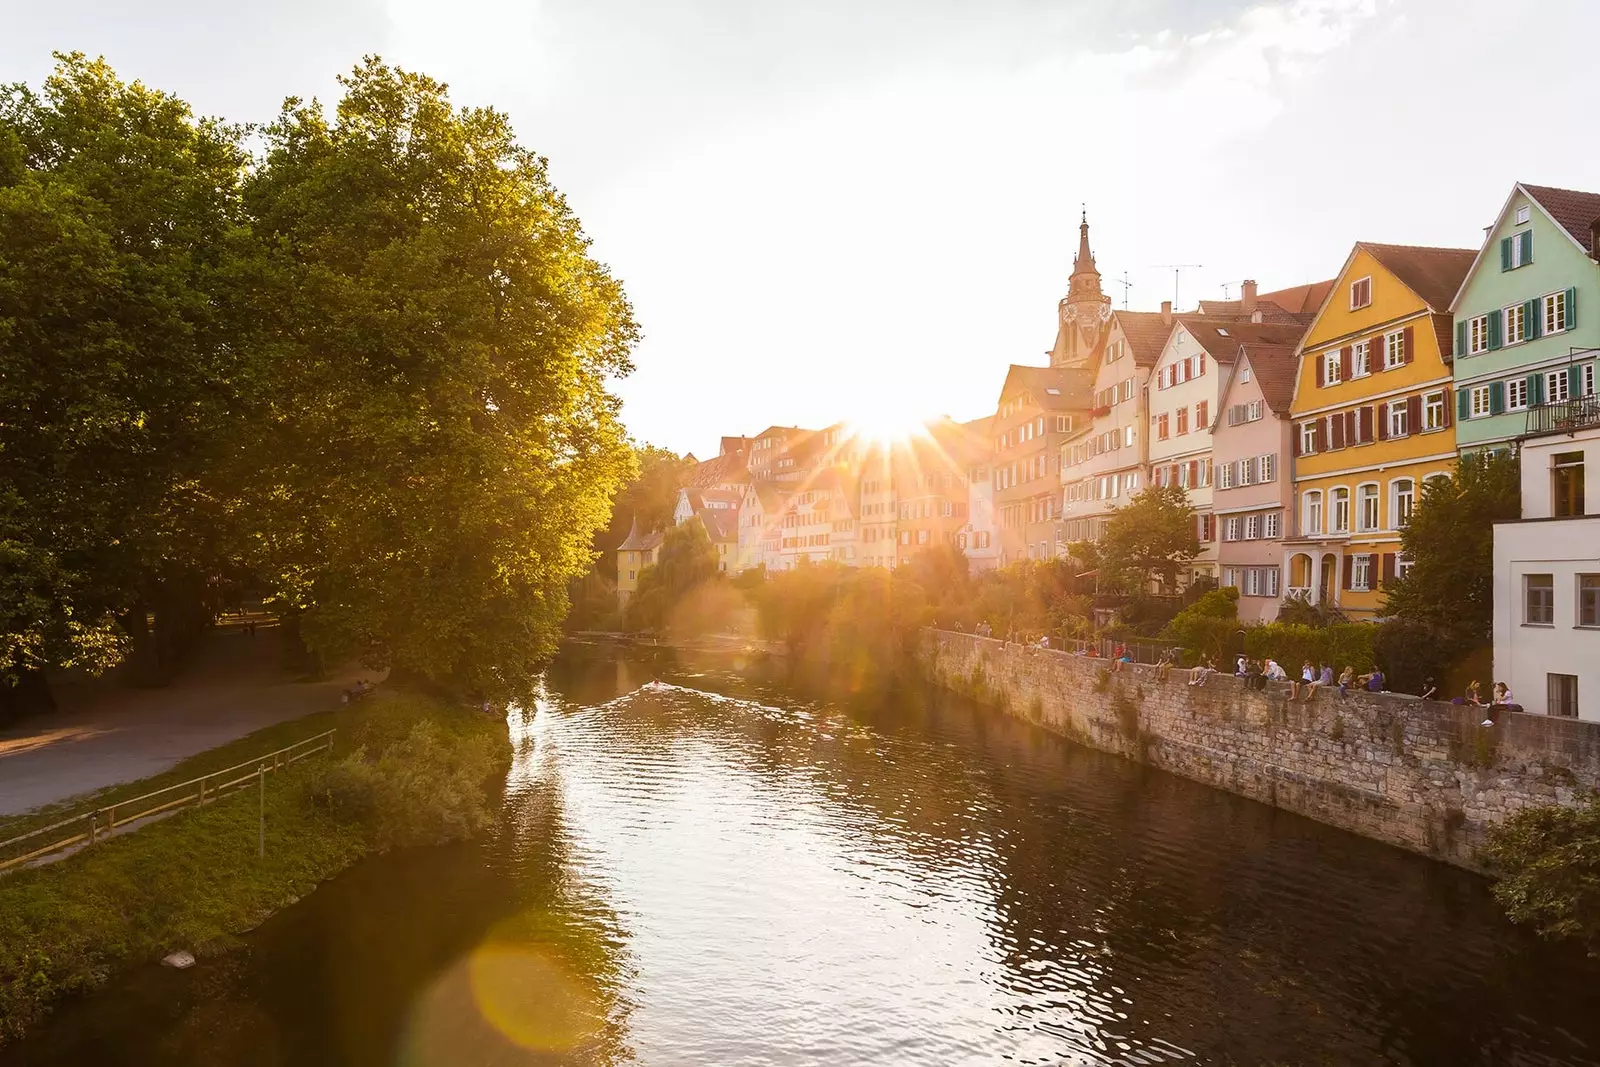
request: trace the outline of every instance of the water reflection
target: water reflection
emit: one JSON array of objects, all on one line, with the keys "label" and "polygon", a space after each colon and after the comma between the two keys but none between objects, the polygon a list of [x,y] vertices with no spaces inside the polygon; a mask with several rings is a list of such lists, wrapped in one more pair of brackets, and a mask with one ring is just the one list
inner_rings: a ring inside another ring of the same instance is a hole
[{"label": "water reflection", "polygon": [[576,650],[562,659],[534,707],[513,712],[504,820],[491,841],[387,857],[337,879],[251,936],[249,953],[209,960],[184,975],[151,969],[67,1010],[14,1058],[21,1064],[745,1064],[1596,1063],[1600,1026],[1588,1010],[1597,970],[1573,954],[1536,944],[1501,922],[1478,879],[1290,816],[1082,749],[936,693],[846,703],[729,662]]}]

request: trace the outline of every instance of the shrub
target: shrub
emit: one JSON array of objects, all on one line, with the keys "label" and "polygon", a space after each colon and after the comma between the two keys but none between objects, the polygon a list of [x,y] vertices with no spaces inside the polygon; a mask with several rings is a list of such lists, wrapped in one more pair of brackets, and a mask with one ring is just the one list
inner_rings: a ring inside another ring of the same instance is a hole
[{"label": "shrub", "polygon": [[1591,794],[1579,808],[1545,806],[1522,809],[1489,829],[1483,855],[1499,878],[1492,890],[1513,922],[1528,924],[1543,936],[1574,939],[1583,943],[1591,955],[1600,955],[1600,798]]},{"label": "shrub", "polygon": [[1348,664],[1358,672],[1371,671],[1374,661],[1373,642],[1377,627],[1368,623],[1337,623],[1323,628],[1303,624],[1277,622],[1251,628],[1246,631],[1246,654],[1257,659],[1273,658],[1294,677],[1304,662],[1332,665],[1336,673]]},{"label": "shrub", "polygon": [[1419,694],[1423,692],[1429,677],[1441,684],[1445,681],[1447,673],[1459,650],[1448,637],[1428,624],[1408,619],[1392,618],[1376,626],[1372,644],[1375,656],[1385,672],[1388,688],[1394,691]]},{"label": "shrub", "polygon": [[1229,587],[1206,592],[1176,615],[1161,631],[1161,638],[1179,643],[1186,649],[1202,657],[1210,657],[1220,665],[1234,645],[1239,627],[1237,623],[1237,602],[1239,594],[1236,588]]}]

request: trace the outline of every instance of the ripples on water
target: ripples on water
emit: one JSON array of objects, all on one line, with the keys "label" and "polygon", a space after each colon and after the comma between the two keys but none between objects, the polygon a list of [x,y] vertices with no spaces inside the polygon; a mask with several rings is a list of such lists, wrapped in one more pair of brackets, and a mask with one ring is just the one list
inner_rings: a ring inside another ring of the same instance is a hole
[{"label": "ripples on water", "polygon": [[18,1063],[851,1065],[1062,1064],[1595,1064],[1597,969],[1506,927],[1477,878],[1245,801],[1083,749],[937,694],[842,707],[734,672],[578,652],[557,666],[540,706],[510,720],[517,757],[508,779],[505,823],[492,842],[388,857],[334,881],[251,936],[251,953],[207,962],[186,975],[150,970],[62,1013]]}]

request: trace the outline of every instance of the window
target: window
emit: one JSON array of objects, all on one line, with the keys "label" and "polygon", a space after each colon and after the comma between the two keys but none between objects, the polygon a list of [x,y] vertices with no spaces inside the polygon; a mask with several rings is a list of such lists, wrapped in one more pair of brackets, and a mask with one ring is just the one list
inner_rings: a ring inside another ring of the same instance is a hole
[{"label": "window", "polygon": [[1258,568],[1248,568],[1244,570],[1245,584],[1243,591],[1246,595],[1260,595],[1261,576]]},{"label": "window", "polygon": [[1423,431],[1431,431],[1443,429],[1445,424],[1446,406],[1445,395],[1442,391],[1425,394],[1423,399],[1422,412]]},{"label": "window", "polygon": [[1188,424],[1189,412],[1188,407],[1178,408],[1176,415],[1176,434],[1181,435],[1187,434],[1189,428]]},{"label": "window", "polygon": [[1405,348],[1406,334],[1405,330],[1397,330],[1386,335],[1384,349],[1384,366],[1386,370],[1396,368],[1405,364],[1409,358],[1409,354]]},{"label": "window", "polygon": [[1317,425],[1315,421],[1309,421],[1301,424],[1301,453],[1307,455],[1314,454],[1316,450],[1317,436]]},{"label": "window", "polygon": [[1258,457],[1258,482],[1263,483],[1268,483],[1275,480],[1275,473],[1276,453],[1266,453]]},{"label": "window", "polygon": [[1240,539],[1241,533],[1241,520],[1238,516],[1227,517],[1224,523],[1224,541],[1236,541]]},{"label": "window", "polygon": [[1218,481],[1218,489],[1228,489],[1233,487],[1233,475],[1235,467],[1233,463],[1228,463],[1221,468]]},{"label": "window", "polygon": [[1134,447],[1136,439],[1136,427],[1129,425],[1124,428],[1124,447]]},{"label": "window", "polygon": [[1353,344],[1352,367],[1352,378],[1358,378],[1367,376],[1371,373],[1370,356],[1370,341],[1360,341]]},{"label": "window", "polygon": [[1389,401],[1387,412],[1389,430],[1387,435],[1391,438],[1408,436],[1409,430],[1409,423],[1407,405],[1406,400]]},{"label": "window", "polygon": [[1358,528],[1365,533],[1380,529],[1379,486],[1373,482],[1358,486],[1357,495],[1357,506]]},{"label": "window", "polygon": [[1529,574],[1524,576],[1524,625],[1553,625],[1553,593],[1554,589],[1553,574]]},{"label": "window", "polygon": [[1468,327],[1468,335],[1467,354],[1473,354],[1480,353],[1489,349],[1489,315],[1480,315],[1469,320]]},{"label": "window", "polygon": [[1470,390],[1469,401],[1469,418],[1485,417],[1492,414],[1491,403],[1491,391],[1488,385],[1474,387]]},{"label": "window", "polygon": [[1252,377],[1252,372],[1250,367],[1247,365],[1240,370],[1240,381],[1244,383],[1250,382]]},{"label": "window", "polygon": [[1351,557],[1351,577],[1350,586],[1352,590],[1361,591],[1371,590],[1371,564],[1372,558],[1370,554],[1359,554]]},{"label": "window", "polygon": [[1547,714],[1552,716],[1577,718],[1578,714],[1578,680],[1576,675],[1557,674],[1551,673],[1547,675]]},{"label": "window", "polygon": [[1330,491],[1330,520],[1329,533],[1348,533],[1350,529],[1350,498],[1349,489],[1340,487]]},{"label": "window", "polygon": [[1578,574],[1577,579],[1577,625],[1583,627],[1600,627],[1600,574]]},{"label": "window", "polygon": [[1503,323],[1503,344],[1508,345],[1520,343],[1526,339],[1526,305],[1520,303],[1502,309]]},{"label": "window", "polygon": [[1239,461],[1239,477],[1238,482],[1240,486],[1248,486],[1255,483],[1255,462],[1254,457]]},{"label": "window", "polygon": [[1520,410],[1526,408],[1528,401],[1527,380],[1523,378],[1508,380],[1505,384],[1507,410]]},{"label": "window", "polygon": [[1341,380],[1341,355],[1339,349],[1334,349],[1323,354],[1324,370],[1324,384],[1329,386],[1339,384]]},{"label": "window", "polygon": [[1502,270],[1515,269],[1532,262],[1532,230],[1524,230],[1501,240]]},{"label": "window", "polygon": [[1551,500],[1553,517],[1577,517],[1585,514],[1584,486],[1584,453],[1579,451],[1554,454],[1552,458],[1552,489]]},{"label": "window", "polygon": [[1208,413],[1208,401],[1203,400],[1197,403],[1195,410],[1195,428],[1198,430],[1209,426]]},{"label": "window", "polygon": [[1415,504],[1415,483],[1411,478],[1401,478],[1391,482],[1392,499],[1391,506],[1391,518],[1395,529],[1403,528],[1409,521]]},{"label": "window", "polygon": [[1188,358],[1188,365],[1189,369],[1187,377],[1191,379],[1197,378],[1203,374],[1205,369],[1205,362],[1203,354],[1197,354]]},{"label": "window", "polygon": [[1303,494],[1302,533],[1306,535],[1314,535],[1322,533],[1323,503],[1321,491],[1311,490]]},{"label": "window", "polygon": [[1568,292],[1558,292],[1543,297],[1543,333],[1549,334],[1565,330],[1574,324],[1568,318],[1569,302]]},{"label": "window", "polygon": [[1159,440],[1166,440],[1169,436],[1168,414],[1162,414],[1156,417],[1157,423],[1157,436]]},{"label": "window", "polygon": [[1545,375],[1545,403],[1558,403],[1565,402],[1570,399],[1570,377],[1568,372],[1565,368],[1550,372]]},{"label": "window", "polygon": [[1263,595],[1276,598],[1279,594],[1279,569],[1275,567],[1262,568],[1263,575],[1265,580],[1264,584]]},{"label": "window", "polygon": [[1121,401],[1131,401],[1133,397],[1133,389],[1134,381],[1131,376],[1121,383]]},{"label": "window", "polygon": [[1260,399],[1249,403],[1247,407],[1247,417],[1248,421],[1255,421],[1260,420],[1263,416],[1263,403]]},{"label": "window", "polygon": [[1277,539],[1280,535],[1280,529],[1281,521],[1279,512],[1274,511],[1264,514],[1263,536],[1268,539]]},{"label": "window", "polygon": [[1583,366],[1582,371],[1582,395],[1586,397],[1595,396],[1595,364],[1591,363]]},{"label": "window", "polygon": [[1254,540],[1260,537],[1260,515],[1247,515],[1244,520],[1244,538],[1247,540]]},{"label": "window", "polygon": [[1520,225],[1528,223],[1530,218],[1530,207],[1527,205],[1521,205],[1516,209],[1515,216],[1515,224]]},{"label": "window", "polygon": [[1369,306],[1372,300],[1371,278],[1369,276],[1353,281],[1350,285],[1350,309],[1355,310]]}]

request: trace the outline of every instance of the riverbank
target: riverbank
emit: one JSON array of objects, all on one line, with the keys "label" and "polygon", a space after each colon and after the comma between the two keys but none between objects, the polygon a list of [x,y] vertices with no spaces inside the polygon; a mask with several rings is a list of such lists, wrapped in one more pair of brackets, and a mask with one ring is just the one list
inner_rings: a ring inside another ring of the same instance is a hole
[{"label": "riverbank", "polygon": [[957,633],[923,632],[918,661],[930,680],[1082,743],[1396,846],[1472,869],[1481,869],[1478,853],[1489,826],[1517,810],[1542,805],[1572,805],[1600,785],[1600,724],[1508,713],[1497,727],[1482,727],[1481,710],[1394,694],[1324,691],[1308,702],[1291,702],[1289,685],[1272,682],[1265,691],[1249,691],[1234,677],[1214,674],[1204,686],[1191,686],[1189,672],[1131,664],[1113,674],[1108,662]]},{"label": "riverbank", "polygon": [[[272,777],[265,791],[265,857],[257,856],[261,796],[249,789],[85,850],[58,863],[0,877],[0,1044],[20,1035],[59,999],[90,990],[127,965],[156,961],[171,950],[216,951],[361,858],[379,850],[467,837],[487,825],[492,813],[492,788],[510,757],[504,720],[411,693],[382,691],[367,700],[300,721],[306,733],[335,727],[338,744],[332,756],[309,759]],[[229,747],[269,750],[282,728],[251,735]],[[174,775],[215,757],[206,754],[173,768]]]}]

